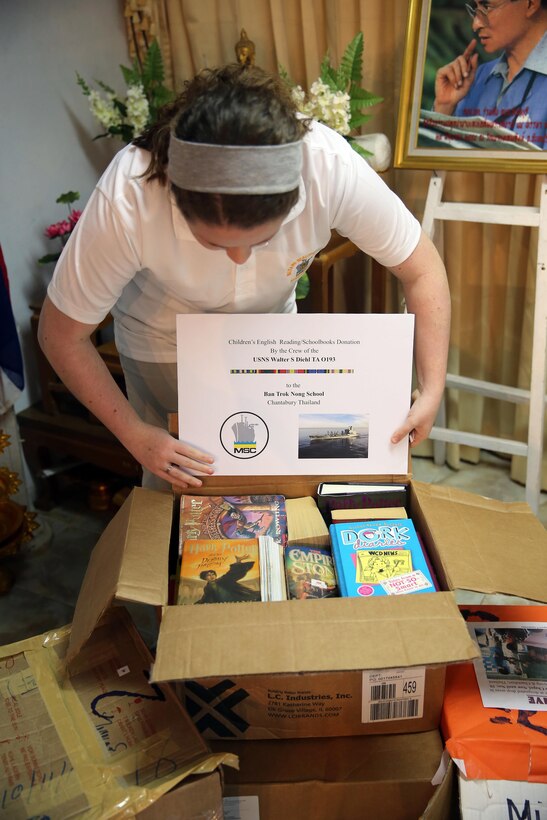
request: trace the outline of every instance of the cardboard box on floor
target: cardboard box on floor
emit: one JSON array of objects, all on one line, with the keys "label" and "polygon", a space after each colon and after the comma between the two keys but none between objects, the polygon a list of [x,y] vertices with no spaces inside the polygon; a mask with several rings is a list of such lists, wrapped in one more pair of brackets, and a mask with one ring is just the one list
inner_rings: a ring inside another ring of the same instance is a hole
[{"label": "cardboard box on floor", "polygon": [[[473,659],[478,653],[450,591],[416,596],[395,596],[364,601],[352,598],[192,607],[167,606],[169,541],[174,508],[179,504],[171,495],[137,488],[132,493],[95,546],[79,597],[74,619],[68,658],[75,657],[91,635],[100,616],[118,599],[164,606],[152,681],[195,681],[200,700],[186,700],[193,719],[207,737],[244,738],[283,738],[425,731],[439,726],[446,664]],[[497,502],[466,493],[410,481],[410,512],[427,545],[436,572],[444,588],[461,587],[483,593],[499,592],[540,601],[547,595],[543,573],[537,569],[545,563],[547,534],[526,505]],[[315,494],[318,477],[260,477],[245,485],[237,478],[210,478],[200,492],[214,495],[280,493],[290,498]],[[408,688],[406,704],[418,700],[423,712],[415,717],[409,708],[406,717],[397,712],[398,700],[374,721],[363,707],[375,687],[388,689],[393,681]],[[515,566],[515,552],[529,560]],[[344,480],[343,476],[328,476],[324,480]],[[403,670],[384,675],[378,670]],[[376,483],[383,477],[366,477]],[[408,477],[392,477],[397,482]]]},{"label": "cardboard box on floor", "polygon": [[226,815],[254,820],[301,820],[306,817],[343,818],[347,820],[360,820],[364,817],[384,817],[390,820],[415,820],[422,817],[432,820],[446,820],[458,814],[453,771],[449,770],[438,786],[431,783],[438,772],[442,754],[442,741],[438,730],[423,733],[342,738],[251,741],[243,744],[237,741],[212,741],[214,751],[230,751],[239,755],[240,770],[225,770],[224,790]]},{"label": "cardboard box on floor", "polygon": [[119,606],[108,611],[73,662],[71,678],[66,677],[64,659],[71,627],[66,627],[0,648],[0,718],[2,722],[0,766],[0,815],[16,820],[34,817],[167,817],[166,808],[176,802],[176,818],[219,820],[223,817],[220,775],[217,768],[223,760],[234,764],[236,759],[211,753],[168,686],[149,683],[148,676],[151,657],[125,609]]},{"label": "cardboard box on floor", "polygon": [[[455,664],[447,672],[447,683],[441,721],[441,726],[448,751],[457,765],[461,815],[464,820],[511,818],[543,818],[547,802],[547,711],[538,711],[545,700],[542,681],[524,677],[516,679],[512,675],[498,685],[507,692],[508,701],[496,707],[484,707],[474,667],[470,664]],[[535,624],[542,629],[547,623],[547,607],[521,606],[503,607],[481,604],[477,607],[465,605],[461,608],[467,620],[475,626],[496,627],[496,623]],[[520,691],[530,703],[530,710],[522,708],[508,708],[512,690]]]}]

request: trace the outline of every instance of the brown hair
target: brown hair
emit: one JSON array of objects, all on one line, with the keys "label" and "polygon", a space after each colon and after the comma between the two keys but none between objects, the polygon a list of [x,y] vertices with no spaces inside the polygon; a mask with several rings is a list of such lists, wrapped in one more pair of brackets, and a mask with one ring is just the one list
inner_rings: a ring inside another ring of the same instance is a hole
[{"label": "brown hair", "polygon": [[[296,108],[288,87],[282,79],[255,66],[243,66],[237,63],[214,69],[205,69],[185,84],[183,91],[174,102],[163,108],[157,121],[132,143],[149,151],[151,155],[150,163],[144,175],[147,180],[156,179],[167,185],[166,167],[171,129],[178,138],[189,141],[225,145],[274,145],[293,142],[302,138],[307,129],[307,122],[296,116]],[[215,194],[183,190],[172,184],[171,188],[179,209],[189,221],[195,219],[212,224],[230,224],[246,228],[286,215],[298,199],[298,189],[282,194],[251,195]]]}]

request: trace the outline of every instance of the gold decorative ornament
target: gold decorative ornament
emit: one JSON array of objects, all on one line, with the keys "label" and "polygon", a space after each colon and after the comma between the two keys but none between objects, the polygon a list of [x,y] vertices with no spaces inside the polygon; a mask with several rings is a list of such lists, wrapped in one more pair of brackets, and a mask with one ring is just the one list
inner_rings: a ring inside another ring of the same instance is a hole
[{"label": "gold decorative ornament", "polygon": [[6,433],[5,434],[3,430],[0,430],[0,453],[1,455],[8,446],[9,446],[10,442],[10,435]]},{"label": "gold decorative ornament", "polygon": [[11,471],[6,467],[0,467],[0,494],[5,495],[11,495],[16,494],[23,481],[19,477],[17,472]]},{"label": "gold decorative ornament", "polygon": [[[16,554],[20,550],[23,543],[32,540],[32,533],[40,526],[36,519],[36,513],[27,511],[26,507],[10,499],[9,496],[17,492],[22,483],[17,472],[11,470],[7,467],[0,467],[0,560]],[[12,570],[5,566],[0,566],[0,595],[7,593],[13,585],[14,577]],[[0,453],[10,445],[10,436],[0,431]]]},{"label": "gold decorative ornament", "polygon": [[34,531],[39,528],[40,525],[38,521],[36,521],[37,513],[33,511],[26,510],[24,514],[24,519],[25,519],[23,532],[22,539],[22,544],[32,540]]}]

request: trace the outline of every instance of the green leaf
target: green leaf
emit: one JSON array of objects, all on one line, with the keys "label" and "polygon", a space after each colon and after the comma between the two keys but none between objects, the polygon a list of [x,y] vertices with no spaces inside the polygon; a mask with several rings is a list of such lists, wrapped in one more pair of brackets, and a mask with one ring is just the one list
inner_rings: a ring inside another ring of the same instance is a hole
[{"label": "green leaf", "polygon": [[172,101],[175,97],[175,93],[170,89],[162,85],[156,88],[153,93],[151,103],[153,108],[158,109],[164,105]]},{"label": "green leaf", "polygon": [[127,114],[127,108],[126,104],[119,99],[115,97],[112,101],[113,107],[118,111],[122,118],[125,118]]},{"label": "green leaf", "polygon": [[280,63],[278,69],[278,73],[280,77],[290,88],[294,88],[297,84],[293,81],[288,72]]},{"label": "green leaf", "polygon": [[350,138],[349,141],[352,148],[359,154],[364,158],[368,157],[373,156],[373,153],[368,151],[368,150],[363,148],[360,144]]},{"label": "green leaf", "polygon": [[383,102],[383,97],[378,96],[358,86],[351,85],[349,93],[350,93],[352,103],[358,103],[364,106],[368,106]]},{"label": "green leaf", "polygon": [[320,69],[320,79],[334,91],[341,90],[345,90],[345,86],[339,87],[339,80],[337,71],[334,69],[330,63],[330,58],[327,51],[322,61]]},{"label": "green leaf", "polygon": [[353,130],[358,128],[362,125],[367,122],[372,118],[372,114],[358,113],[351,116],[350,121],[350,129]]},{"label": "green leaf", "polygon": [[164,71],[163,59],[158,43],[155,39],[149,46],[144,59],[142,74],[143,83],[145,88],[155,85],[162,84],[165,76]]},{"label": "green leaf", "polygon": [[79,200],[80,196],[79,192],[71,191],[62,194],[56,199],[56,203],[71,204]]},{"label": "green leaf", "polygon": [[310,282],[308,274],[304,273],[298,280],[295,292],[295,297],[297,300],[305,298],[308,294],[310,290]]},{"label": "green leaf", "polygon": [[43,264],[43,265],[55,262],[59,259],[60,253],[57,253],[53,254],[48,254],[43,256],[37,260],[39,264]]},{"label": "green leaf", "polygon": [[360,85],[362,81],[362,64],[363,58],[364,40],[362,32],[359,32],[347,46],[342,56],[339,70],[340,74],[345,78],[346,82],[352,82]]},{"label": "green leaf", "polygon": [[97,85],[104,91],[109,94],[115,94],[115,93],[114,89],[102,81],[98,80],[96,80]]},{"label": "green leaf", "polygon": [[132,68],[127,68],[129,67],[120,64],[120,68],[125,82],[128,86],[133,85],[142,84],[142,79],[141,74],[136,61],[135,61]]},{"label": "green leaf", "polygon": [[90,89],[88,85],[78,72],[76,72],[77,80],[77,84],[81,87],[82,91],[85,96],[89,96],[90,94]]}]

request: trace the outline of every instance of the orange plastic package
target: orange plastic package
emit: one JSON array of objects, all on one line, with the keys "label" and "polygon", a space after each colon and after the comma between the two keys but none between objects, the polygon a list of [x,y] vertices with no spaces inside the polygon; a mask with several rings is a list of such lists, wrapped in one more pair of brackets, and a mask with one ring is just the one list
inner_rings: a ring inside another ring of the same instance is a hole
[{"label": "orange plastic package", "polygon": [[460,606],[462,613],[467,622],[483,622],[477,633],[483,654],[483,677],[487,679],[496,700],[519,701],[518,708],[505,708],[500,705],[484,707],[474,666],[470,663],[448,666],[441,727],[447,750],[467,778],[479,780],[493,779],[547,783],[547,606],[496,606],[483,604]]}]

